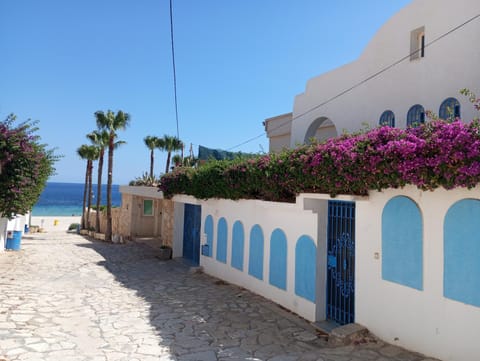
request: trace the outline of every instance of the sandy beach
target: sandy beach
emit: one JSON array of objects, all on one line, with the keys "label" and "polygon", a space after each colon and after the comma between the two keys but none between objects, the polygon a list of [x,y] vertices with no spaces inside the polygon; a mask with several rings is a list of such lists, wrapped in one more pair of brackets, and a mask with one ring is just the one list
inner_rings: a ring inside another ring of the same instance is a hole
[{"label": "sandy beach", "polygon": [[51,232],[66,232],[72,223],[81,223],[81,216],[32,216],[31,221],[31,226],[38,226],[48,233]]}]

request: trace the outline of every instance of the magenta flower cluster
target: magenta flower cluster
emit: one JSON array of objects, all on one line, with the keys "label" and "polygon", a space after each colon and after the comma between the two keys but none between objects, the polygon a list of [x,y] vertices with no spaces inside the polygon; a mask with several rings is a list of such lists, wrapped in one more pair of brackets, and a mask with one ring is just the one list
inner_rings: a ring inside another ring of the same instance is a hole
[{"label": "magenta flower cluster", "polygon": [[56,158],[51,151],[46,149],[44,145],[39,143],[39,138],[33,134],[37,129],[34,123],[27,121],[15,126],[15,116],[11,115],[5,120],[0,123],[0,217],[10,217],[15,214],[23,214],[31,210],[31,209],[38,199],[43,188],[48,178],[54,171],[53,164]]},{"label": "magenta flower cluster", "polygon": [[439,187],[450,189],[458,187],[472,188],[480,182],[480,126],[478,120],[467,124],[459,120],[452,122],[434,120],[415,128],[401,129],[384,126],[360,133],[342,136],[314,146],[305,146],[278,154],[271,154],[252,159],[227,162],[219,162],[195,169],[182,169],[163,177],[160,188],[167,197],[176,194],[190,194],[200,198],[262,199],[276,201],[294,201],[296,195],[303,192],[325,193],[333,195],[342,194],[365,195],[371,190],[378,190],[401,187],[408,184],[414,185],[423,190],[432,190]]}]

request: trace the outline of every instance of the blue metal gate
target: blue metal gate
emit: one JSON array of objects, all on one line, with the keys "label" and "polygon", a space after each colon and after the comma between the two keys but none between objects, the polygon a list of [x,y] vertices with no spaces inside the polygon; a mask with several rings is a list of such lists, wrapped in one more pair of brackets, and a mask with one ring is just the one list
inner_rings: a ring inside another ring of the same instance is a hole
[{"label": "blue metal gate", "polygon": [[327,277],[327,318],[336,322],[342,325],[354,322],[354,280],[355,276],[354,272],[355,266],[355,203],[342,201],[329,201],[328,208],[327,240],[328,244]]},{"label": "blue metal gate", "polygon": [[185,204],[184,209],[184,221],[183,244],[183,257],[195,265],[199,265],[200,251],[200,239],[201,217],[201,206],[189,204]]}]

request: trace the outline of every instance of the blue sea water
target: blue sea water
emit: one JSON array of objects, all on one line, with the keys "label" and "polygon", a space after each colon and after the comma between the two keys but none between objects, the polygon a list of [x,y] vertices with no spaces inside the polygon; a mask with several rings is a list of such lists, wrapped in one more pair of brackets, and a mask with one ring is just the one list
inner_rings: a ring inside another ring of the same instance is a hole
[{"label": "blue sea water", "polygon": [[[84,187],[84,183],[68,183],[48,182],[39,199],[32,211],[32,216],[80,216],[82,213]],[[112,206],[121,206],[121,196],[118,185],[112,185]],[[106,205],[106,185],[102,185],[102,193],[101,204]],[[93,190],[92,205],[96,205],[97,186],[93,184]]]}]

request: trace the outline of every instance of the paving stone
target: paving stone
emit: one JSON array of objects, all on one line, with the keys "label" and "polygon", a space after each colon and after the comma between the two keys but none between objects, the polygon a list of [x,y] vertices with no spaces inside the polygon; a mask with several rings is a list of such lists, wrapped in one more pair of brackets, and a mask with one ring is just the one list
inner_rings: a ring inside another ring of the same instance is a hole
[{"label": "paving stone", "polygon": [[[30,237],[19,253],[0,254],[0,275],[2,286],[0,297],[0,356],[4,355],[14,361],[231,361],[374,361],[435,361],[394,346],[368,339],[366,343],[344,347],[331,347],[325,339],[319,338],[309,323],[263,298],[230,284],[219,284],[218,280],[201,273],[189,273],[188,267],[176,261],[159,262],[147,246],[139,244],[115,245],[103,242],[91,242],[78,235],[61,232],[54,232]],[[13,273],[16,277],[7,277],[6,272]]]}]

